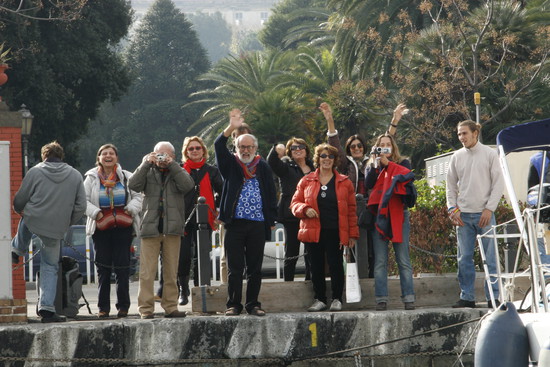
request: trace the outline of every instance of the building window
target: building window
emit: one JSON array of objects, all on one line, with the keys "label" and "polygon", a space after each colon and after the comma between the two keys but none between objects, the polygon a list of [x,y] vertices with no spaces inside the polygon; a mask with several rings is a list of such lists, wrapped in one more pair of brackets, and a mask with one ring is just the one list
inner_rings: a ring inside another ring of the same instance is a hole
[{"label": "building window", "polygon": [[427,170],[427,177],[430,178],[432,177],[432,172],[431,167],[432,166],[428,165]]},{"label": "building window", "polygon": [[242,21],[243,17],[243,13],[242,12],[239,12],[235,13],[235,20],[240,21]]},{"label": "building window", "polygon": [[268,12],[261,12],[260,15],[261,20],[264,21],[268,19]]}]

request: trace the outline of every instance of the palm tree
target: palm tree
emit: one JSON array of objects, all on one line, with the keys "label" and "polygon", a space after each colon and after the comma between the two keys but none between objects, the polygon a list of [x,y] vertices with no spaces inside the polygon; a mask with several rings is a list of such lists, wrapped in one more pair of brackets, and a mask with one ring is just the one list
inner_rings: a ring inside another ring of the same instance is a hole
[{"label": "palm tree", "polygon": [[266,52],[257,52],[245,54],[239,57],[233,56],[224,59],[209,72],[203,75],[200,79],[216,86],[194,93],[192,96],[198,99],[187,105],[198,104],[203,104],[208,106],[200,119],[190,128],[201,127],[201,133],[206,139],[210,139],[217,134],[227,120],[227,114],[230,109],[236,107],[241,109],[245,115],[253,112],[258,99],[263,98],[270,93],[280,91],[299,84],[299,80],[291,72],[294,54],[277,50],[271,50]]}]

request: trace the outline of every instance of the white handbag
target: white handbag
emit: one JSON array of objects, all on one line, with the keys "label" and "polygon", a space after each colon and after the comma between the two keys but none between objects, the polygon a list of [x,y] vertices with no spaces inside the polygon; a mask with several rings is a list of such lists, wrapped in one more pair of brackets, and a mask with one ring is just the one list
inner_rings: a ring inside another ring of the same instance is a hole
[{"label": "white handbag", "polygon": [[[351,263],[347,261],[347,257],[345,253],[344,258],[346,262],[346,303],[357,303],[361,301],[362,296],[357,267],[357,263],[355,262]],[[345,248],[353,253],[355,260],[356,258],[355,254],[352,248]]]}]

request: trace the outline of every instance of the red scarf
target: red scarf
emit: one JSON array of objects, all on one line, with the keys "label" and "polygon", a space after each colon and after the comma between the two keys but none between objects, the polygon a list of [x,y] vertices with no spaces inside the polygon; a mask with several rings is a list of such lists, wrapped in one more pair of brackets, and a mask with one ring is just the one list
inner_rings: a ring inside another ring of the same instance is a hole
[{"label": "red scarf", "polygon": [[[206,204],[208,205],[211,210],[209,210],[209,223],[212,229],[215,229],[214,224],[214,214],[216,209],[215,206],[214,197],[210,179],[208,171],[207,170],[200,183],[195,183],[196,185],[198,184],[200,188],[199,196],[203,196],[206,200]],[[189,159],[185,162],[183,166],[185,170],[189,173],[193,170],[199,169],[203,167],[206,161],[204,157],[201,161],[195,162]]]},{"label": "red scarf", "polygon": [[237,154],[235,154],[236,159],[239,164],[242,168],[245,179],[250,179],[256,176],[255,175],[255,174],[257,166],[261,158],[259,155],[256,155],[253,160],[249,163],[246,164],[242,162],[239,158]]}]

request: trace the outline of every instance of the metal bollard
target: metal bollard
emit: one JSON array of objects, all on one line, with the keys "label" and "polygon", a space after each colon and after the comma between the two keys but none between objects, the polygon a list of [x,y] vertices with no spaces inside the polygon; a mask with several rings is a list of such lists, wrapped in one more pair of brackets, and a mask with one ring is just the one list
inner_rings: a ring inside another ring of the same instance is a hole
[{"label": "metal bollard", "polygon": [[211,285],[210,249],[211,245],[210,240],[210,233],[208,221],[209,217],[208,213],[210,209],[206,203],[206,199],[202,196],[198,198],[196,208],[197,235],[198,264],[199,278],[199,286]]}]

